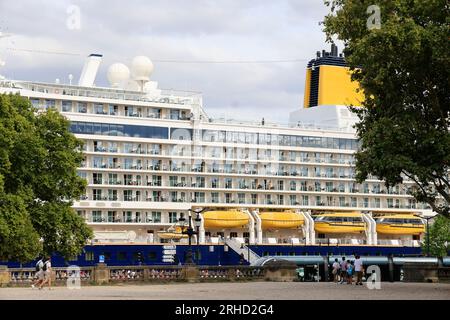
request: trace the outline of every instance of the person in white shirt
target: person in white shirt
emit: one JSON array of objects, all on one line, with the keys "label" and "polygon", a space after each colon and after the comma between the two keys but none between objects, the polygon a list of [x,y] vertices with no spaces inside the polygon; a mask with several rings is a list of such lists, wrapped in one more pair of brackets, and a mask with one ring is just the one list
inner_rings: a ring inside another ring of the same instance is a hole
[{"label": "person in white shirt", "polygon": [[362,260],[358,254],[355,258],[355,263],[354,261],[355,268],[355,272],[357,277],[356,284],[357,285],[362,285],[362,278],[363,268],[363,264]]},{"label": "person in white shirt", "polygon": [[40,285],[44,280],[44,271],[42,270],[43,268],[44,263],[43,258],[44,257],[40,258],[36,264],[36,271],[35,275],[36,279],[31,286],[33,288],[37,287],[35,286],[40,286]]},{"label": "person in white shirt", "polygon": [[340,283],[343,284],[347,279],[347,265],[346,258],[344,257],[342,257],[342,261],[340,263]]},{"label": "person in white shirt", "polygon": [[334,277],[334,282],[338,282],[339,277],[340,265],[340,264],[337,258],[336,258],[332,266],[332,273]]},{"label": "person in white shirt", "polygon": [[44,274],[44,280],[39,287],[39,289],[42,289],[45,284],[48,283],[49,291],[51,288],[51,258],[52,257],[48,256],[46,261],[45,261],[42,269]]}]

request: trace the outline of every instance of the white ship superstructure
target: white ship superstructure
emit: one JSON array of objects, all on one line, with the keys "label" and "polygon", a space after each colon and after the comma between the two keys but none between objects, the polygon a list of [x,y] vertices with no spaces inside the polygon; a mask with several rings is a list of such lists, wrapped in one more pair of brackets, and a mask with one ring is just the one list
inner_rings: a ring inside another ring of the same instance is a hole
[{"label": "white ship superstructure", "polygon": [[[99,54],[90,57],[78,85],[56,84],[22,81],[0,80],[0,93],[13,92],[29,98],[32,104],[40,110],[55,108],[71,121],[71,131],[84,142],[84,160],[78,172],[88,183],[85,196],[74,202],[73,207],[94,230],[98,242],[158,243],[167,241],[162,232],[177,225],[180,217],[187,217],[189,209],[209,208],[200,215],[199,243],[215,243],[219,237],[233,237],[254,244],[272,243],[313,244],[324,242],[377,245],[382,244],[400,244],[417,245],[421,235],[407,234],[376,234],[376,215],[415,214],[419,215],[431,210],[423,204],[419,204],[408,194],[415,185],[406,179],[403,185],[388,189],[375,176],[360,184],[356,183],[354,154],[358,147],[354,132],[347,120],[342,127],[328,128],[301,120],[301,115],[293,114],[289,125],[284,126],[264,121],[249,122],[210,118],[204,110],[201,93],[157,89],[157,83],[148,79],[153,68],[145,58],[135,59],[130,78],[126,66],[116,64],[110,70],[108,77],[114,87],[97,87],[93,85],[98,65],[91,59],[100,59]],[[333,219],[352,225],[360,221],[363,225],[361,229],[355,228],[340,232],[333,229],[315,230],[316,214],[336,214]],[[328,114],[350,116],[342,106],[329,106]]]}]

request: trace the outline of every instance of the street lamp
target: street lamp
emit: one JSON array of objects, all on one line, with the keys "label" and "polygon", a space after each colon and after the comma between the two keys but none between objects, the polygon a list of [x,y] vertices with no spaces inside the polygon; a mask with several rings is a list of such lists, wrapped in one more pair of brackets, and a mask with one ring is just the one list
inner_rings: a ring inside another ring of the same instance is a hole
[{"label": "street lamp", "polygon": [[427,239],[426,254],[428,258],[430,255],[430,235],[429,224],[429,220],[433,218],[434,216],[416,215],[417,216],[421,218],[426,220],[426,233]]},{"label": "street lamp", "polygon": [[196,216],[194,220],[194,225],[196,229],[197,245],[197,252],[196,256],[197,260],[197,265],[199,262],[199,237],[200,233],[199,230],[201,223],[200,213],[196,211]]},{"label": "street lamp", "polygon": [[[201,212],[205,210],[206,209],[203,209],[199,211],[193,211],[196,213],[196,217],[194,220],[194,226],[196,227],[196,231],[194,231],[193,226],[191,210],[190,208],[188,211],[189,212],[188,219],[188,225],[187,229],[182,231],[183,234],[187,234],[188,236],[188,249],[186,255],[185,264],[191,265],[195,264],[193,260],[192,247],[192,237],[195,233],[197,236],[197,256],[198,257],[199,233],[199,228],[201,224],[201,219],[199,215]],[[179,219],[180,223],[185,221],[184,217]],[[198,258],[197,257],[197,263],[198,262]]]},{"label": "street lamp", "polygon": [[430,255],[430,238],[429,221],[430,219],[434,217],[430,216],[424,217],[422,218],[426,219],[426,226],[427,242],[427,257],[431,256]]}]

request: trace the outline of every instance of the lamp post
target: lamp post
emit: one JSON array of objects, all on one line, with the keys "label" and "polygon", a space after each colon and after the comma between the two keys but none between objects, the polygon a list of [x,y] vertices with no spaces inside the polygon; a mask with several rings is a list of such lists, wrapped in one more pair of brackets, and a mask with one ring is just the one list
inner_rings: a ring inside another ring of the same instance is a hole
[{"label": "lamp post", "polygon": [[199,234],[200,236],[199,229],[201,224],[201,220],[199,212],[195,211],[196,212],[196,216],[194,220],[194,225],[196,229],[197,245],[197,252],[196,256],[197,260],[197,265],[199,262]]},{"label": "lamp post", "polygon": [[[192,219],[191,208],[187,211],[189,212],[188,219],[188,225],[187,229],[182,231],[183,234],[187,234],[188,236],[188,249],[186,255],[185,264],[191,265],[195,264],[193,260],[192,245],[192,237],[195,233],[197,236],[197,264],[198,262],[198,256],[199,234],[199,229],[201,222],[200,216],[199,216],[201,212],[205,210],[206,209],[203,209],[199,211],[194,211],[196,214],[196,218]],[[184,222],[185,220],[184,218],[180,218],[179,221]],[[191,221],[194,220],[194,225],[196,229],[196,231],[194,231],[193,226],[193,222]]]},{"label": "lamp post", "polygon": [[433,218],[432,216],[428,216],[423,218],[427,219],[426,220],[426,226],[427,242],[427,257],[431,256],[430,255],[430,238],[429,221],[432,217]]},{"label": "lamp post", "polygon": [[416,216],[426,220],[426,240],[427,238],[426,243],[427,241],[426,250],[426,256],[429,257],[430,255],[430,235],[429,224],[429,220],[433,218],[434,216],[416,215],[414,216]]}]

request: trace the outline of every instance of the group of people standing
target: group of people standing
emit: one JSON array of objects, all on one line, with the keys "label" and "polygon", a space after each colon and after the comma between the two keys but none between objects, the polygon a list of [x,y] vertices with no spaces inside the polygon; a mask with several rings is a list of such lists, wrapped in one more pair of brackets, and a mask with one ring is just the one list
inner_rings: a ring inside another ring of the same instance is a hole
[{"label": "group of people standing", "polygon": [[336,258],[332,266],[332,273],[334,278],[334,282],[341,284],[346,283],[352,285],[355,275],[356,277],[355,285],[362,285],[362,278],[364,271],[363,264],[362,260],[359,255],[355,255],[355,261],[347,260],[343,256],[341,262]]},{"label": "group of people standing", "polygon": [[39,289],[43,288],[45,284],[48,284],[48,288],[51,289],[51,258],[49,255],[47,258],[43,257],[36,262],[36,271],[35,276],[36,278],[32,285],[32,288],[38,287]]}]

